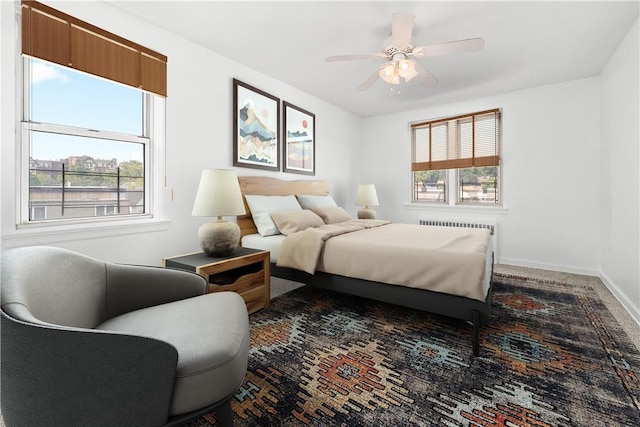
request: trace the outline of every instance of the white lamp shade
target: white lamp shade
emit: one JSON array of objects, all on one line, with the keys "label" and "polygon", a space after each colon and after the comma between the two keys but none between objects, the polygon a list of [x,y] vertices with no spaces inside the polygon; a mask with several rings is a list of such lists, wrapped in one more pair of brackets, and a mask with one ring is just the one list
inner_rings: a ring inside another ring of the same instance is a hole
[{"label": "white lamp shade", "polygon": [[356,206],[378,206],[379,202],[378,201],[376,190],[374,184],[363,184],[358,187],[358,189],[355,202]]},{"label": "white lamp shade", "polygon": [[246,213],[236,172],[232,170],[214,169],[208,169],[202,171],[201,177],[192,212],[192,216],[210,216],[214,217],[243,215]]}]

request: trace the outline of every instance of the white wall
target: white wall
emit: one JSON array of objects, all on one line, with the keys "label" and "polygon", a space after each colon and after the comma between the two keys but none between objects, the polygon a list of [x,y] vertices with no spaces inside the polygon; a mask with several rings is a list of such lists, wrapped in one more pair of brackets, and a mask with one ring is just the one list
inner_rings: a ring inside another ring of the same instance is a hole
[{"label": "white wall", "polygon": [[[573,272],[596,274],[599,270],[599,216],[600,174],[599,151],[600,130],[599,78],[589,78],[429,108],[365,119],[363,144],[368,160],[362,166],[362,180],[375,182],[380,202],[378,215],[399,222],[415,223],[422,217],[450,217],[470,219],[496,219],[499,227],[500,262],[505,263]],[[503,121],[502,162],[504,211],[492,210],[488,213],[478,213],[479,209],[444,209],[430,208],[420,209],[405,205],[411,200],[410,143],[409,122],[474,112],[493,108],[501,108]]]},{"label": "white wall", "polygon": [[[232,168],[232,78],[236,78],[314,113],[316,117],[316,178],[331,181],[334,196],[339,203],[346,203],[352,195],[346,193],[354,186],[353,165],[354,151],[361,136],[361,118],[311,96],[281,82],[234,62],[181,38],[150,25],[111,6],[95,2],[46,2],[58,9],[155,50],[168,56],[168,97],[166,103],[166,179],[168,188],[162,191],[164,217],[169,220],[168,225],[155,227],[146,232],[133,228],[106,236],[90,232],[49,234],[45,238],[15,228],[15,157],[16,153],[15,76],[17,54],[15,48],[14,3],[0,1],[2,36],[2,113],[1,124],[2,156],[2,249],[16,246],[42,244],[61,246],[111,261],[159,265],[163,257],[198,250],[197,226],[210,219],[191,217],[191,211],[201,170],[205,168]],[[286,179],[311,179],[307,175],[277,173],[237,167],[238,175],[265,175]]]},{"label": "white wall", "polygon": [[601,242],[602,278],[640,324],[640,132],[639,128],[640,116],[640,92],[639,77],[640,73],[639,42],[640,38],[638,20],[619,46],[601,75],[602,93],[602,133],[601,156],[602,180],[601,231]]}]

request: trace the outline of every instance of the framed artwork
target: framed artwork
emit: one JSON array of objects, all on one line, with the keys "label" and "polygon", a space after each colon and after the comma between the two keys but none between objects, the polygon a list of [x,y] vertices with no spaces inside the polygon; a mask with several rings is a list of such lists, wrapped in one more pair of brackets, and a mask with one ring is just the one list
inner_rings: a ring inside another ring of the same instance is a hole
[{"label": "framed artwork", "polygon": [[284,117],[283,124],[284,129],[283,170],[285,172],[297,173],[311,175],[315,175],[315,115],[283,100]]},{"label": "framed artwork", "polygon": [[254,87],[233,78],[233,106],[234,110],[233,119],[234,134],[233,141],[233,166],[279,171],[280,147],[279,135],[280,111],[280,99]]}]

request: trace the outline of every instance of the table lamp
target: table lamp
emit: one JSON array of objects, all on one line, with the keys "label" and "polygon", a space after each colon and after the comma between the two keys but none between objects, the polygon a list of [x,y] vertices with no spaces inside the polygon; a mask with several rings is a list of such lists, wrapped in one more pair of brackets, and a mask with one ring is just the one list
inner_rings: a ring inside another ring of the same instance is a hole
[{"label": "table lamp", "polygon": [[240,231],[238,224],[223,220],[222,216],[242,215],[246,213],[236,172],[232,170],[214,169],[202,170],[201,177],[192,212],[192,216],[206,216],[217,217],[217,219],[202,225],[198,231],[198,236],[202,250],[208,257],[220,257],[232,254],[239,243]]},{"label": "table lamp", "polygon": [[358,211],[357,215],[359,219],[376,219],[376,211],[368,206],[378,206],[379,202],[377,196],[375,186],[374,184],[361,184],[358,189],[355,202],[356,206],[364,206],[364,208]]}]

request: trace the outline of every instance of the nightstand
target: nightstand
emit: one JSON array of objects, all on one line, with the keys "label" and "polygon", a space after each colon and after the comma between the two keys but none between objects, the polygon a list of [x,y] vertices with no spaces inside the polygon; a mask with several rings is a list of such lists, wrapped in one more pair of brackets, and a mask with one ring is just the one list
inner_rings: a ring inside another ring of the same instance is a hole
[{"label": "nightstand", "polygon": [[249,314],[270,306],[270,252],[268,251],[237,247],[233,254],[223,257],[209,257],[200,252],[164,258],[163,263],[164,267],[176,268],[194,272],[205,278],[208,282],[207,293],[226,291],[236,292],[244,298]]}]

